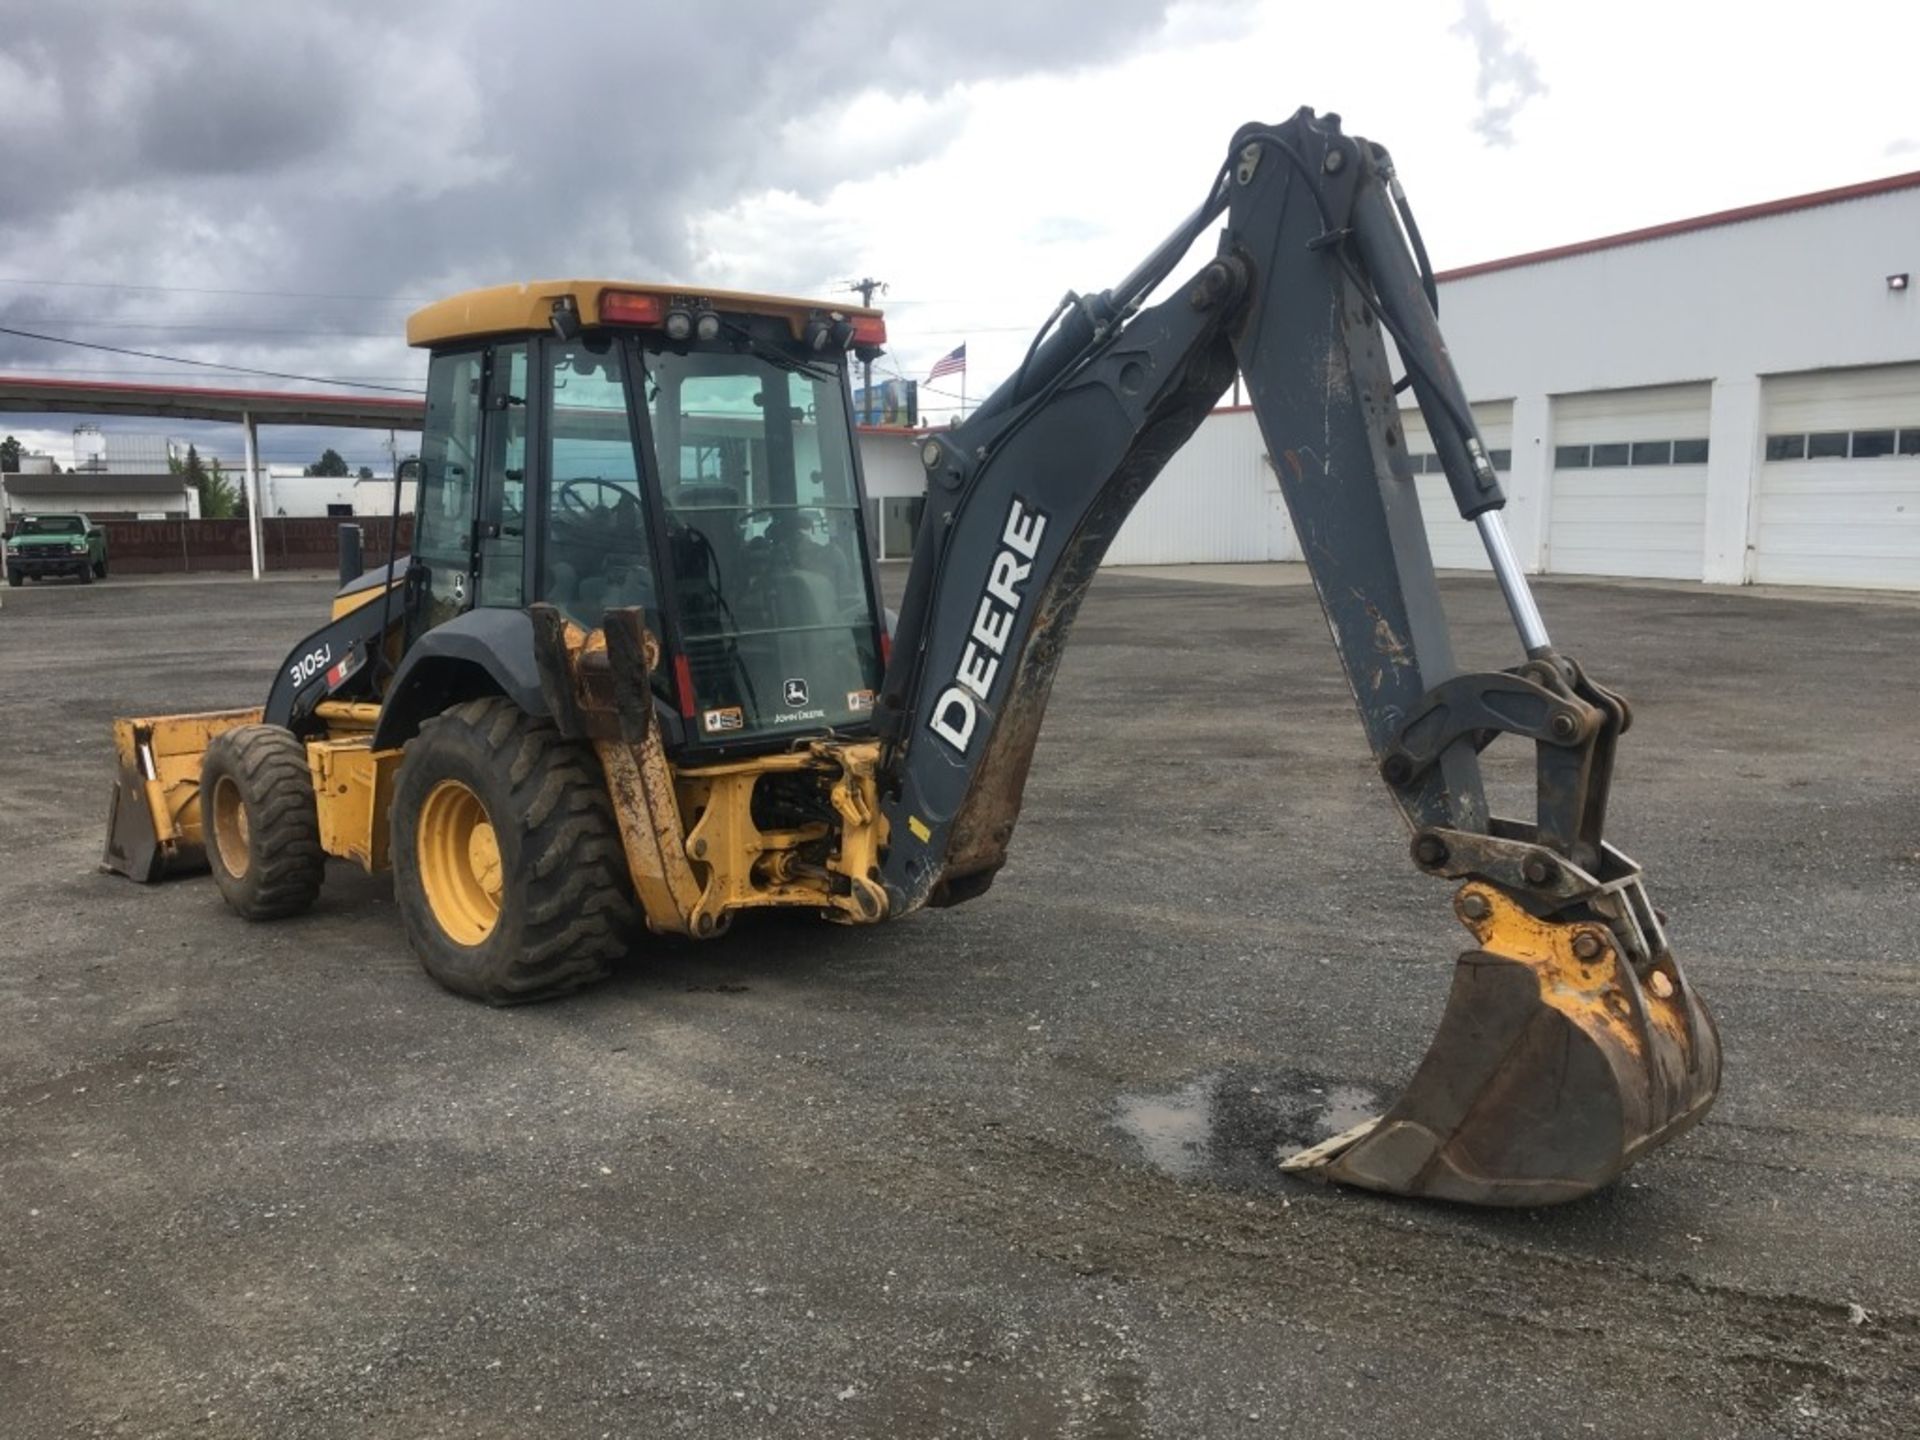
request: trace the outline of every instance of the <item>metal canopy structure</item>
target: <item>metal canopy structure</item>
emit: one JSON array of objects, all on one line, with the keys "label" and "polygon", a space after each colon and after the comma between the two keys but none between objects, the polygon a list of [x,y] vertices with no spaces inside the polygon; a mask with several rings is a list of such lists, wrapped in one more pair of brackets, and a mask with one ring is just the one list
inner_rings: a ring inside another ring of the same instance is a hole
[{"label": "metal canopy structure", "polygon": [[76,381],[62,378],[0,375],[0,412],[61,413],[145,416],[260,424],[420,430],[425,406],[422,399],[398,395],[389,397]]},{"label": "metal canopy structure", "polygon": [[65,413],[205,420],[238,424],[244,431],[249,530],[253,578],[262,574],[257,428],[261,424],[418,431],[423,425],[424,399],[400,395],[382,396],[80,381],[59,377],[0,375],[0,413]]}]

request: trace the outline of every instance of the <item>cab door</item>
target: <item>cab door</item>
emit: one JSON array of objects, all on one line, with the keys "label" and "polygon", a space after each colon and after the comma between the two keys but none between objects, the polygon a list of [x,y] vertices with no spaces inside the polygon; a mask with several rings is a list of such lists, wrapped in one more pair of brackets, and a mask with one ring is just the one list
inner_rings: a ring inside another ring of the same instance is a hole
[{"label": "cab door", "polygon": [[516,607],[522,605],[525,549],[528,345],[523,340],[437,353],[430,360],[412,554],[418,588],[410,616],[409,640],[478,604]]}]

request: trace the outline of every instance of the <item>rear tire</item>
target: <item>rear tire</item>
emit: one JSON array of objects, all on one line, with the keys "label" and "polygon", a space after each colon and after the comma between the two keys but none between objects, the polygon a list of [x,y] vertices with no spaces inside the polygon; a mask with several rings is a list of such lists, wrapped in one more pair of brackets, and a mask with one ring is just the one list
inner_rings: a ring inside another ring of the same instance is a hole
[{"label": "rear tire", "polygon": [[530,717],[505,698],[487,698],[459,704],[424,724],[417,738],[406,745],[391,805],[391,846],[396,897],[412,948],[429,974],[448,990],[494,1005],[525,1003],[562,995],[603,978],[630,947],[639,917],[603,772],[589,745],[564,741],[550,724]]},{"label": "rear tire", "polygon": [[18,571],[9,570],[7,573],[7,582],[10,587],[17,588],[21,587],[24,582],[24,575]]},{"label": "rear tire", "polygon": [[225,731],[210,742],[202,762],[200,800],[205,849],[213,877],[229,907],[249,922],[283,918],[308,910],[317,896],[323,879],[325,855],[320,843],[316,799],[304,744],[284,728],[256,723]]},{"label": "rear tire", "polygon": [[101,579],[107,578],[108,570],[108,562],[104,557],[93,566],[93,572],[96,578]]}]

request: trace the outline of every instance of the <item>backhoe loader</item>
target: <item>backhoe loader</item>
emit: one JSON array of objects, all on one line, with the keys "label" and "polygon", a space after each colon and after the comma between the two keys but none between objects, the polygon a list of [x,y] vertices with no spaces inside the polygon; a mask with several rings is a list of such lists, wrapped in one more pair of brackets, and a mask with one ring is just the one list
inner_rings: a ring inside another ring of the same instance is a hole
[{"label": "backhoe loader", "polygon": [[[1588,1193],[1702,1117],[1718,1090],[1721,1051],[1712,1019],[1679,970],[1637,865],[1602,837],[1616,745],[1630,722],[1626,703],[1554,647],[1502,527],[1503,494],[1440,331],[1426,254],[1387,151],[1305,110],[1237,133],[1200,206],[1117,287],[1061,301],[1013,375],[958,426],[922,438],[928,502],[896,623],[881,606],[850,409],[849,359],[875,356],[887,337],[878,311],[687,287],[570,280],[476,290],[419,310],[406,332],[430,357],[412,549],[340,590],[329,621],[291,649],[257,709],[121,720],[107,865],[142,881],[206,864],[231,909],[253,921],[292,915],[313,903],[329,856],[391,873],[406,935],[428,972],[448,989],[494,1004],[536,1000],[589,984],[630,951],[639,928],[707,940],[748,907],[799,907],[854,925],[979,898],[1004,862],[1053,678],[1076,611],[1124,516],[1235,379],[1243,375],[1381,777],[1407,823],[1414,866],[1455,884],[1453,910],[1470,934],[1432,1050],[1388,1114],[1282,1162],[1303,1173],[1386,1192],[1496,1205],[1555,1203]],[[1396,400],[1410,386],[1464,522],[1478,527],[1524,654],[1510,669],[1481,674],[1454,663]],[[1537,781],[1532,818],[1490,815],[1478,756],[1501,735],[1532,743]],[[1173,274],[1217,221],[1213,255],[1176,283]]]}]

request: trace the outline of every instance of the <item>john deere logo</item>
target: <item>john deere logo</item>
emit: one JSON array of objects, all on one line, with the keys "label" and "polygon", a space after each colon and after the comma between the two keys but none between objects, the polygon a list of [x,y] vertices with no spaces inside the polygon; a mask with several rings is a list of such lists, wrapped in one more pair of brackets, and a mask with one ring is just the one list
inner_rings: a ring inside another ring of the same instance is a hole
[{"label": "john deere logo", "polygon": [[784,681],[784,701],[789,708],[798,708],[806,705],[809,698],[808,686],[804,679],[795,678]]}]

